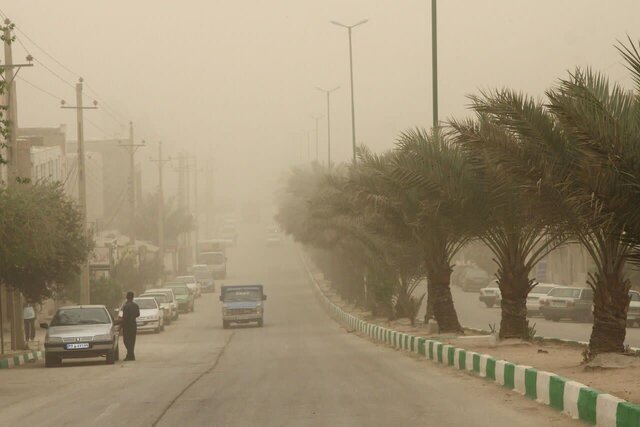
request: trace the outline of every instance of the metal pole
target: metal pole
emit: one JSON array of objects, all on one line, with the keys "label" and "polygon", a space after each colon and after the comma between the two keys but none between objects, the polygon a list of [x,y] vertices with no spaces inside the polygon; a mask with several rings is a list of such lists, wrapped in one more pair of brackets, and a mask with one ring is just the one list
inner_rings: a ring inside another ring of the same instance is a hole
[{"label": "metal pole", "polygon": [[135,152],[133,130],[133,124],[131,121],[129,124],[129,157],[130,155],[129,164],[130,171],[129,194],[130,226],[130,230],[129,234],[130,238],[130,244],[134,246],[136,238],[135,229],[135,160],[134,158]]},{"label": "metal pole", "polygon": [[331,136],[330,115],[330,91],[326,91],[327,107],[327,123],[328,129],[327,133],[328,133],[327,137],[328,143],[328,160],[327,167],[330,168],[331,166]]},{"label": "metal pole", "polygon": [[439,124],[438,115],[438,75],[437,52],[437,0],[432,0],[432,74],[433,82],[432,80],[433,90],[433,125],[434,129],[437,129]]},{"label": "metal pole", "polygon": [[[84,132],[83,121],[83,99],[82,95],[83,87],[83,80],[81,79],[76,85],[76,107],[77,115],[78,159],[78,181],[79,203],[82,219],[83,235],[88,239],[87,220],[86,183],[85,162]],[[81,266],[80,283],[80,304],[90,304],[89,266],[87,261]]]},{"label": "metal pole", "polygon": [[318,117],[316,118],[315,119],[315,160],[317,164],[319,160],[318,151],[318,125],[319,117]]},{"label": "metal pole", "polygon": [[158,147],[158,161],[159,183],[158,208],[158,233],[159,255],[162,268],[162,272],[164,272],[164,257],[165,253],[164,230],[164,208],[163,185],[163,164],[164,160],[162,157],[162,142],[159,142]]},{"label": "metal pole", "polygon": [[352,27],[348,27],[349,50],[350,72],[350,81],[351,101],[352,135],[353,163],[354,165],[356,162],[356,142],[355,119],[354,94],[353,73],[353,68],[352,45]]}]

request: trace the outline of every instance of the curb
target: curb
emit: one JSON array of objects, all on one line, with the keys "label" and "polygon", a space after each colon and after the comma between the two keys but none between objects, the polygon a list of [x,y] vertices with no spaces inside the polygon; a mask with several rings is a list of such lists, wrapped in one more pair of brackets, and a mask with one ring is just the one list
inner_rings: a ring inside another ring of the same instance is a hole
[{"label": "curb", "polygon": [[0,369],[7,369],[12,368],[42,359],[44,356],[44,351],[32,351],[0,359]]},{"label": "curb", "polygon": [[601,392],[582,384],[549,372],[540,371],[530,366],[515,364],[504,360],[500,360],[488,355],[462,349],[433,340],[397,331],[364,321],[346,312],[332,302],[325,296],[311,272],[305,259],[301,254],[302,261],[314,285],[314,289],[320,301],[332,317],[349,328],[360,332],[374,341],[384,343],[393,348],[423,356],[431,361],[460,370],[496,383],[538,402],[552,407],[575,419],[579,419],[593,425],[605,427],[640,427],[640,406]]}]

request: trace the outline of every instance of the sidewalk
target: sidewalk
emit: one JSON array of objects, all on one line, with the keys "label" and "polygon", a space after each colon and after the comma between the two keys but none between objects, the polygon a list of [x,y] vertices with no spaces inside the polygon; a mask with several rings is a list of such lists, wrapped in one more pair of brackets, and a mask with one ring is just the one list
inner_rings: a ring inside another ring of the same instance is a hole
[{"label": "sidewalk", "polygon": [[0,369],[12,368],[13,367],[33,362],[44,357],[44,340],[46,331],[37,327],[34,341],[27,343],[28,349],[22,350],[11,350],[10,333],[6,331],[4,335],[5,339],[4,346],[5,352],[0,354]]}]

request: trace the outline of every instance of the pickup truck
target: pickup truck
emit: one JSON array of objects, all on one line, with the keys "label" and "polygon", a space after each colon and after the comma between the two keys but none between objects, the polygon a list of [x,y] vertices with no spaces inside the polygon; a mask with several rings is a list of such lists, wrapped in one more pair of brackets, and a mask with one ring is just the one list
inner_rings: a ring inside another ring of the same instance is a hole
[{"label": "pickup truck", "polygon": [[263,292],[263,285],[225,285],[221,287],[221,292],[219,298],[222,303],[223,328],[226,329],[233,323],[242,323],[257,322],[259,327],[263,327],[264,301],[268,298]]}]

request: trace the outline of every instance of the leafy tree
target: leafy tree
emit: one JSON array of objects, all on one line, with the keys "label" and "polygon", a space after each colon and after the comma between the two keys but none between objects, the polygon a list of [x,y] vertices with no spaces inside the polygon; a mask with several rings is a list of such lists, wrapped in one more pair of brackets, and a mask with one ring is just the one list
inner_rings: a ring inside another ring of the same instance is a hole
[{"label": "leafy tree", "polygon": [[71,281],[79,273],[80,267],[86,261],[91,245],[83,234],[82,217],[75,203],[64,194],[61,184],[44,182],[35,184],[21,184],[0,190],[0,269],[0,281],[21,292],[29,300],[37,302],[49,297],[57,290],[62,288]]}]

